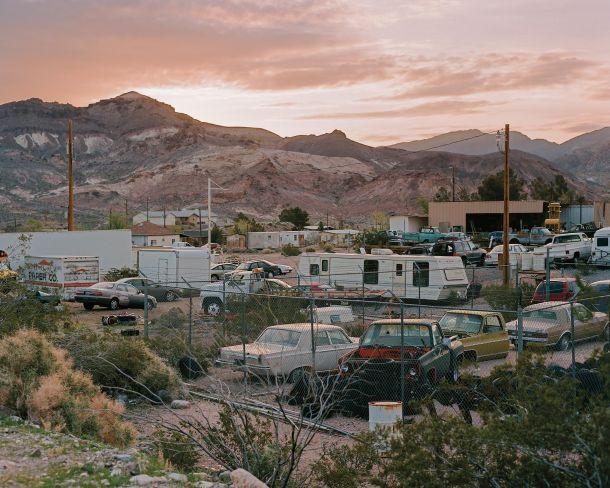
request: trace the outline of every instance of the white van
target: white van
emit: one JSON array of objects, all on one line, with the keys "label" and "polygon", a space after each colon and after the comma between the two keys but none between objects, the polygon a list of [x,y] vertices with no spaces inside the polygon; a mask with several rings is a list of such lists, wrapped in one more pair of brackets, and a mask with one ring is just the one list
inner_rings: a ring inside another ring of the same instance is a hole
[{"label": "white van", "polygon": [[308,283],[328,284],[334,287],[390,291],[398,297],[411,300],[433,301],[446,300],[453,291],[461,298],[466,298],[469,283],[461,257],[453,257],[418,255],[372,254],[325,253],[303,253],[299,260],[299,271],[300,279]]},{"label": "white van", "polygon": [[610,227],[606,227],[598,230],[595,233],[592,240],[591,259],[591,263],[601,266],[610,266]]}]

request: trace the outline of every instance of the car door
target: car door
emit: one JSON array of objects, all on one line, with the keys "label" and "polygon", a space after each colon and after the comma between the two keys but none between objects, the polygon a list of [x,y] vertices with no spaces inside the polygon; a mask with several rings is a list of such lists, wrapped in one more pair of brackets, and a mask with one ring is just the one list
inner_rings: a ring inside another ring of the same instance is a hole
[{"label": "car door", "polygon": [[337,357],[336,348],[332,344],[329,336],[327,330],[314,330],[315,356],[315,371],[324,371],[334,369],[337,363]]},{"label": "car door", "polygon": [[432,329],[433,345],[431,352],[433,356],[430,367],[435,369],[436,373],[436,381],[439,381],[450,371],[452,363],[451,352],[447,346],[443,344],[443,337],[442,332],[438,326],[433,325]]},{"label": "car door", "polygon": [[481,340],[481,353],[479,357],[482,359],[491,359],[500,357],[504,357],[508,354],[509,346],[509,341],[507,332],[503,328],[500,319],[495,315],[490,315],[484,318]]},{"label": "car door", "polygon": [[579,340],[602,334],[603,326],[599,323],[600,321],[593,314],[590,310],[580,303],[574,304],[575,330],[575,340]]},{"label": "car door", "polygon": [[153,297],[158,300],[162,300],[165,296],[167,289],[168,288],[164,286],[151,280],[147,280],[143,279],[141,286],[136,286],[140,291],[144,292],[144,281],[146,281],[147,293]]},{"label": "car door", "polygon": [[134,288],[133,286],[126,284],[120,284],[116,286],[115,291],[118,298],[121,306],[127,307],[131,305],[130,300],[130,296],[128,292],[129,287]]},{"label": "car door", "polygon": [[127,296],[128,302],[128,307],[142,307],[143,309],[145,295],[141,292],[137,288],[133,286],[128,284],[124,284],[125,290],[124,290]]}]

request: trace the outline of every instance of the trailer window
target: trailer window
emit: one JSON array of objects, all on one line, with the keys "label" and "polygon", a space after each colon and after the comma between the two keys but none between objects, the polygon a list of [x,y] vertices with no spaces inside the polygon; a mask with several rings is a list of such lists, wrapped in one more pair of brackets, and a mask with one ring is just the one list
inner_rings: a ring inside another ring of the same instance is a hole
[{"label": "trailer window", "polygon": [[429,262],[413,262],[413,286],[418,287],[429,287]]},{"label": "trailer window", "polygon": [[403,274],[403,264],[398,263],[397,265],[396,263],[396,276],[402,276]]},{"label": "trailer window", "polygon": [[320,273],[320,269],[319,264],[310,264],[310,276],[318,276]]},{"label": "trailer window", "polygon": [[322,271],[328,271],[329,269],[329,261],[325,259],[326,260],[322,260]]},{"label": "trailer window", "polygon": [[599,247],[608,247],[608,237],[598,237],[597,239],[596,246]]},{"label": "trailer window", "polygon": [[363,282],[366,284],[378,284],[379,261],[375,260],[364,260],[364,271]]}]

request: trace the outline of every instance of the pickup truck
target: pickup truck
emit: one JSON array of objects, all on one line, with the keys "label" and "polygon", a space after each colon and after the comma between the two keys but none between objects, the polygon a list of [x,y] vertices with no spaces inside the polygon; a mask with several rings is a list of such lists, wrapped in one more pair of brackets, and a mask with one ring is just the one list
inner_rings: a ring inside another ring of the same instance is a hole
[{"label": "pickup truck", "polygon": [[548,249],[550,259],[556,261],[566,261],[575,262],[579,260],[587,261],[591,257],[592,239],[587,237],[585,233],[580,232],[578,233],[568,233],[555,235],[549,243],[544,246],[541,250],[546,253]]},{"label": "pickup truck", "polygon": [[293,288],[283,281],[276,279],[265,278],[262,271],[242,271],[233,273],[226,280],[213,282],[202,287],[200,292],[201,308],[209,315],[215,316],[220,313],[225,299],[240,294],[260,293],[269,294],[279,294],[290,290]]},{"label": "pickup truck", "polygon": [[[540,246],[551,242],[554,234],[545,227],[533,227],[529,230],[509,233],[509,243],[514,244],[521,244],[527,246]],[[493,247],[503,243],[503,235],[502,231],[495,231],[490,234],[490,247]]]},{"label": "pickup truck", "polygon": [[440,231],[438,227],[423,227],[417,232],[411,232],[403,233],[402,240],[409,242],[433,243],[446,236]]}]

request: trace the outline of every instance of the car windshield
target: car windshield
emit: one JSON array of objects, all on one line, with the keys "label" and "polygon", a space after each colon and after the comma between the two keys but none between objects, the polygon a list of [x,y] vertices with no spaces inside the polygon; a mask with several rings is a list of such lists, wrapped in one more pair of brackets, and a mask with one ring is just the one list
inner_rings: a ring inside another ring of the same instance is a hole
[{"label": "car windshield", "polygon": [[[362,337],[361,346],[381,346],[392,347],[401,346],[401,323],[379,323],[377,324],[372,324],[367,330]],[[408,324],[404,323],[404,345],[418,347],[431,347],[432,341],[429,325],[423,324]]]},{"label": "car windshield", "polygon": [[108,282],[101,282],[91,286],[91,288],[104,289],[112,289],[114,285],[114,283]]},{"label": "car windshield", "polygon": [[286,347],[296,347],[300,338],[301,332],[291,330],[272,328],[268,328],[261,334],[255,342],[259,343],[279,345]]},{"label": "car windshield", "polygon": [[446,313],[439,322],[439,324],[443,330],[460,331],[468,333],[476,333],[480,331],[482,321],[482,317],[478,315],[450,313]]}]

